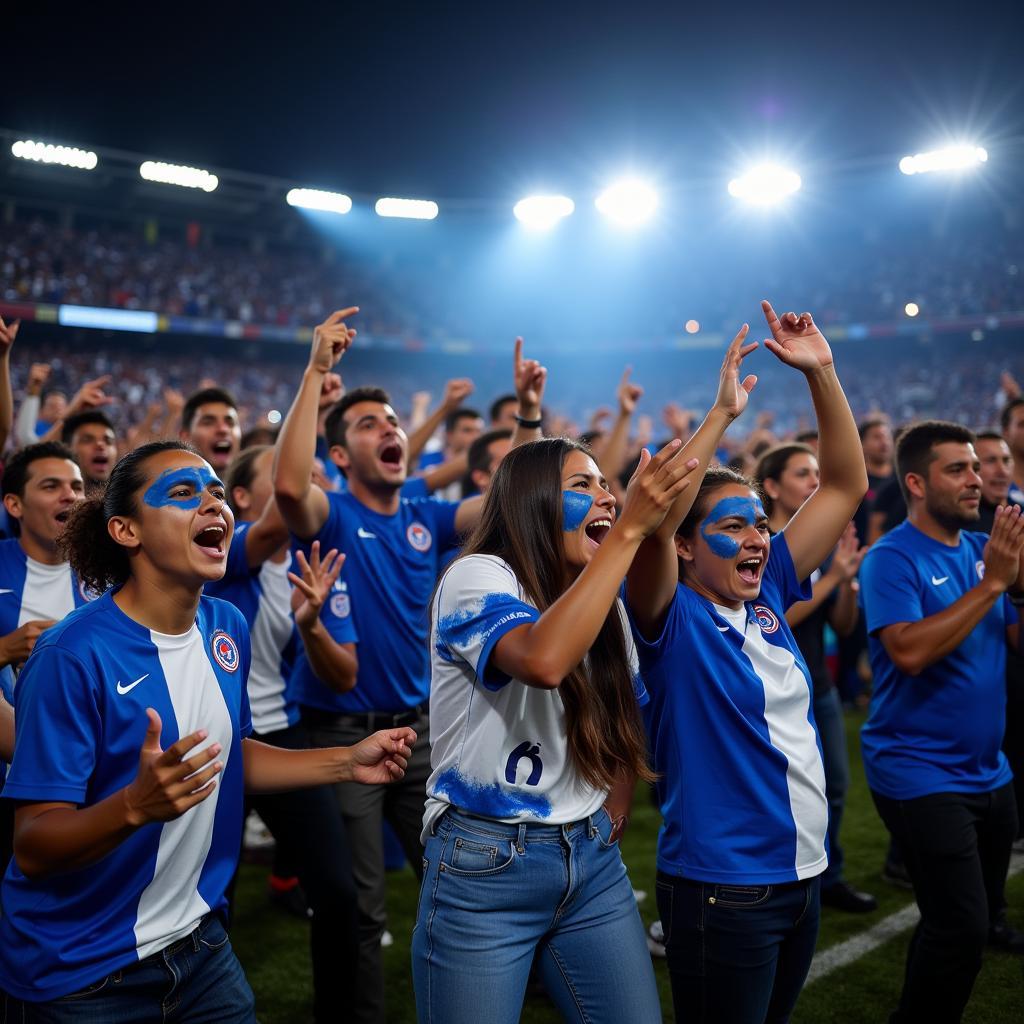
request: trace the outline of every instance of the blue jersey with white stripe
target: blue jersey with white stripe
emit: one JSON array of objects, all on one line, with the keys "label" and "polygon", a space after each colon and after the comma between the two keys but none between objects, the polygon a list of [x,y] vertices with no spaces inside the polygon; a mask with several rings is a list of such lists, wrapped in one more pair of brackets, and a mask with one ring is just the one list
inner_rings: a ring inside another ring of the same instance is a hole
[{"label": "blue jersey with white stripe", "polygon": [[927,536],[908,520],[882,537],[869,551],[860,570],[861,598],[866,615],[874,687],[868,720],[861,735],[865,771],[871,788],[892,799],[905,800],[941,792],[988,792],[1009,782],[1013,775],[1001,747],[1006,721],[1006,627],[1017,621],[1016,611],[1006,597],[997,601],[957,648],[913,677],[898,670],[877,634],[887,626],[903,622],[916,622],[944,611],[979,583],[984,573],[983,553],[988,536],[963,530],[955,548]]},{"label": "blue jersey with white stripe", "polygon": [[455,521],[457,503],[442,502],[432,498],[402,499],[394,516],[376,513],[349,494],[327,494],[329,515],[318,535],[323,553],[335,548],[347,555],[342,575],[351,599],[351,620],[360,641],[358,686],[346,694],[336,694],[310,674],[297,680],[296,694],[301,703],[329,711],[357,713],[369,711],[399,712],[428,700],[430,682],[428,647],[429,605],[445,549],[456,540]]},{"label": "blue jersey with white stripe", "polygon": [[155,633],[122,613],[109,593],[75,612],[40,638],[22,673],[16,691],[16,751],[3,795],[14,800],[92,806],[134,781],[147,728],[146,708],[155,708],[162,720],[161,746],[165,749],[181,737],[204,727],[210,734],[188,756],[220,742],[224,767],[210,796],[174,821],[150,823],[134,831],[103,858],[85,867],[35,879],[26,879],[12,859],[3,881],[0,926],[0,988],[26,1001],[47,1001],[78,991],[110,973],[162,949],[192,931],[206,913],[222,909],[240,849],[243,800],[242,738],[252,730],[245,686],[250,659],[248,631],[239,611],[229,603],[203,596],[193,628],[179,637]]},{"label": "blue jersey with white stripe", "polygon": [[254,732],[263,735],[284,729],[298,722],[299,710],[293,696],[290,681],[301,642],[291,612],[291,585],[287,577],[291,563],[289,558],[278,564],[268,559],[255,569],[249,565],[246,553],[246,536],[252,522],[237,523],[228,553],[226,571],[222,579],[205,585],[204,593],[230,602],[242,612],[250,631],[252,655],[252,664],[248,678],[248,693]]},{"label": "blue jersey with white stripe", "polygon": [[34,620],[53,619],[59,621],[76,608],[86,603],[93,596],[82,586],[67,561],[51,566],[28,557],[17,539],[0,540],[0,635],[7,635],[26,623]]},{"label": "blue jersey with white stripe", "polygon": [[759,597],[736,611],[714,603],[679,583],[660,636],[648,643],[634,627],[641,671],[651,701],[645,710],[663,820],[658,846],[658,866],[662,871],[700,881],[775,884],[816,876],[825,869],[828,814],[822,756],[814,724],[811,678],[783,614],[792,603],[811,598],[810,584],[798,582],[784,532],[772,538]]}]

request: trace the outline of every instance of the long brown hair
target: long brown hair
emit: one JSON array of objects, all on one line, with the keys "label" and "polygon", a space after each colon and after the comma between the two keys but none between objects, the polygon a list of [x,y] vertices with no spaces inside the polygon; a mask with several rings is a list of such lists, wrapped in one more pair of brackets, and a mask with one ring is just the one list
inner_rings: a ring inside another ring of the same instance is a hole
[{"label": "long brown hair", "polygon": [[[511,567],[528,598],[542,613],[560,597],[567,583],[563,550],[562,473],[566,458],[573,450],[592,455],[584,446],[563,438],[549,438],[521,445],[505,456],[492,479],[479,522],[463,550],[463,556],[486,553],[500,557]],[[647,765],[645,737],[631,678],[622,618],[617,603],[612,606],[584,662],[573,669],[558,688],[565,708],[569,746],[577,771],[591,787],[608,789],[625,776],[636,775],[651,782],[655,777]]]}]

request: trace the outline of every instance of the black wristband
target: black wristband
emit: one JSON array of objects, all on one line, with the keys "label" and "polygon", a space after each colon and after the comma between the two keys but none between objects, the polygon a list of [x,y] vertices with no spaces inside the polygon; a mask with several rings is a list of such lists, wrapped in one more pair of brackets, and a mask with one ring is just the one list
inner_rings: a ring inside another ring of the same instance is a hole
[{"label": "black wristband", "polygon": [[516,414],[515,419],[520,426],[530,429],[539,429],[542,425],[542,418],[532,419],[526,419]]}]

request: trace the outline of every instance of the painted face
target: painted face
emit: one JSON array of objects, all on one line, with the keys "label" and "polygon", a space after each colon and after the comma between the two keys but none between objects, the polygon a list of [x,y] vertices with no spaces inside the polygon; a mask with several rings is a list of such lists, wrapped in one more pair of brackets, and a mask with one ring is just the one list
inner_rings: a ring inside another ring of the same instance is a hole
[{"label": "painted face", "polygon": [[615,500],[593,459],[582,451],[574,450],[567,457],[563,465],[562,474],[563,549],[567,564],[578,571],[588,564],[614,523],[616,517]]},{"label": "painted face", "polygon": [[739,484],[728,484],[714,491],[709,498],[707,512],[691,539],[677,538],[677,548],[685,566],[685,583],[716,603],[735,608],[758,596],[769,549],[768,520],[759,498],[748,488]]},{"label": "painted face", "polygon": [[979,438],[974,445],[980,462],[981,489],[984,500],[993,506],[1007,502],[1009,489],[1013,480],[1013,458],[1008,445],[1004,440],[996,440],[988,438]]},{"label": "painted face", "polygon": [[199,406],[193,417],[187,438],[197,449],[214,470],[219,473],[224,472],[240,448],[241,433],[237,409],[223,402],[210,402]]},{"label": "painted face", "polygon": [[70,446],[75,455],[75,459],[90,482],[105,483],[109,478],[116,460],[117,453],[115,436],[112,430],[101,423],[84,424],[75,431]]},{"label": "painted face", "polygon": [[933,447],[934,458],[928,467],[928,473],[925,479],[925,508],[935,521],[950,530],[969,528],[978,521],[981,493],[980,462],[972,444],[945,441]]},{"label": "painted face", "polygon": [[137,521],[137,536],[141,557],[157,573],[194,586],[223,577],[234,524],[232,513],[226,504],[224,485],[204,460],[188,452],[172,450],[154,455],[146,464],[147,481],[139,495]]},{"label": "painted face", "polygon": [[789,457],[782,472],[777,480],[766,481],[765,488],[771,488],[773,501],[780,512],[790,519],[818,487],[819,479],[819,469],[817,459],[808,453],[797,452]]},{"label": "painted face", "polygon": [[344,418],[346,425],[345,446],[337,445],[332,448],[331,453],[337,464],[346,471],[349,479],[370,487],[399,488],[406,481],[408,440],[406,435],[399,425],[398,417],[390,405],[372,401],[355,402],[346,412]]},{"label": "painted face", "polygon": [[73,506],[84,497],[84,484],[79,466],[68,459],[53,457],[34,460],[28,467],[23,495],[8,495],[5,504],[10,514],[19,521],[22,546],[30,556],[42,560],[47,559],[56,549],[56,544]]}]

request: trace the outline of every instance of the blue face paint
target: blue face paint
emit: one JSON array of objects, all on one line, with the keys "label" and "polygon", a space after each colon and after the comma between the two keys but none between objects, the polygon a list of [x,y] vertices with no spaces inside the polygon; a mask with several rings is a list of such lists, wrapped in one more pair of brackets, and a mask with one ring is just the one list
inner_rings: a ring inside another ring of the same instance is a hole
[{"label": "blue face paint", "polygon": [[563,531],[572,532],[578,529],[584,522],[594,502],[592,495],[577,491],[566,490],[562,491],[563,508]]},{"label": "blue face paint", "polygon": [[712,552],[721,558],[730,559],[736,557],[740,550],[740,542],[727,534],[718,533],[708,534],[708,528],[727,518],[739,517],[746,525],[753,525],[765,516],[761,502],[755,497],[737,497],[722,498],[712,509],[700,527],[700,531]]},{"label": "blue face paint", "polygon": [[[160,508],[170,506],[190,510],[198,508],[202,500],[202,492],[211,485],[223,486],[220,480],[206,467],[182,467],[165,470],[148,489],[143,496],[143,501],[152,508]],[[192,487],[192,493],[188,496],[172,496],[172,491],[183,486]]]}]

